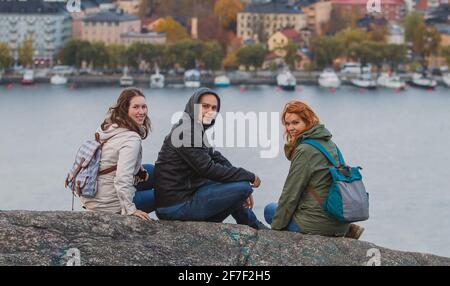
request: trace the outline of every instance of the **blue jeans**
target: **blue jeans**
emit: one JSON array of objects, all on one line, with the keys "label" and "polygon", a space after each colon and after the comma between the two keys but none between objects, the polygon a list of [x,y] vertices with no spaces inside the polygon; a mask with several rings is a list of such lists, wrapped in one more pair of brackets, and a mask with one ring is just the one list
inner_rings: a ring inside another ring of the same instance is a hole
[{"label": "blue jeans", "polygon": [[224,183],[209,181],[207,184],[197,189],[192,199],[188,201],[172,206],[163,208],[158,208],[156,212],[158,218],[168,220],[195,221],[220,222],[224,220],[231,214],[238,224],[244,224],[258,229],[262,223],[258,221],[253,211],[243,206],[244,202],[251,194],[253,190],[248,182],[240,182]]},{"label": "blue jeans", "polygon": [[156,208],[154,189],[154,166],[150,164],[144,164],[143,167],[147,171],[149,175],[149,179],[147,181],[139,183],[136,187],[136,190],[133,202],[138,210],[145,211],[143,212],[149,213],[153,212]]},{"label": "blue jeans", "polygon": [[[264,210],[264,215],[265,219],[268,224],[271,224],[277,208],[279,204],[275,203],[271,203],[267,205]],[[301,232],[301,230],[297,223],[292,219],[291,220],[288,225],[287,228],[288,231],[297,232]]]}]

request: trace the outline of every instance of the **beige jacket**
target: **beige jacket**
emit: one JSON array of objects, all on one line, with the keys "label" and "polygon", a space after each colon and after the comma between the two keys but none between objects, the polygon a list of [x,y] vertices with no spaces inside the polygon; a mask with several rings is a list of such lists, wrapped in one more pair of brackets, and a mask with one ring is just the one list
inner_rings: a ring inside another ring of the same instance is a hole
[{"label": "beige jacket", "polygon": [[132,215],[136,210],[133,200],[135,192],[135,174],[137,174],[141,166],[142,158],[142,154],[141,137],[135,132],[124,128],[119,128],[115,123],[103,132],[99,127],[97,131],[100,135],[100,140],[109,140],[103,145],[100,166],[100,171],[117,164],[117,170],[109,174],[98,176],[97,189],[97,195],[93,198],[81,198],[82,203],[88,210],[108,212],[126,215]]}]

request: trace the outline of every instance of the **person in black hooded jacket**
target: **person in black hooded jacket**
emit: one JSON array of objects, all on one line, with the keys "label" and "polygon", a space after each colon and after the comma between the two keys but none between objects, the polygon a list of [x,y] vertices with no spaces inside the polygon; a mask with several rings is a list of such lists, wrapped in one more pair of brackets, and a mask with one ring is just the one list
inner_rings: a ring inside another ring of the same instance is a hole
[{"label": "person in black hooded jacket", "polygon": [[155,196],[157,208],[156,213],[158,218],[168,220],[200,221],[221,222],[231,214],[238,224],[245,224],[257,229],[266,228],[256,217],[251,209],[253,206],[252,187],[259,187],[261,181],[258,176],[242,168],[235,167],[219,152],[210,147],[204,132],[214,125],[216,116],[220,109],[220,99],[217,93],[207,88],[200,88],[192,95],[187,104],[183,116],[178,123],[173,126],[170,133],[165,139],[155,164],[154,174],[155,178]]}]

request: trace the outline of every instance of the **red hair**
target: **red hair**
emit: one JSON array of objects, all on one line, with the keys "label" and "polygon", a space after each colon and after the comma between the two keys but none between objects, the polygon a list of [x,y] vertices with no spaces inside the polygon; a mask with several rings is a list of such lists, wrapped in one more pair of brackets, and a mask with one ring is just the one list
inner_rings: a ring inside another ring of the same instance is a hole
[{"label": "red hair", "polygon": [[[300,117],[305,124],[306,126],[306,131],[310,129],[316,125],[319,124],[320,121],[318,117],[315,113],[310,106],[303,102],[294,100],[293,101],[289,101],[285,106],[283,110],[282,117],[281,119],[284,126],[285,126],[285,117],[287,113],[291,113],[296,114]],[[285,127],[285,134],[289,134],[288,133]]]}]

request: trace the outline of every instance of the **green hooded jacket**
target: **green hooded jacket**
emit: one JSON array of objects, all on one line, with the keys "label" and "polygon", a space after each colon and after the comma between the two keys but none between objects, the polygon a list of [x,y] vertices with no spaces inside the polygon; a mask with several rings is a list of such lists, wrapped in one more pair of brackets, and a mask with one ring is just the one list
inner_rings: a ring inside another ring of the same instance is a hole
[{"label": "green hooded jacket", "polygon": [[[271,225],[273,230],[284,230],[292,219],[299,225],[302,233],[313,234],[328,236],[344,236],[350,224],[341,222],[329,215],[307,190],[312,187],[318,194],[321,198],[326,199],[332,179],[328,169],[332,165],[321,152],[311,146],[306,144],[298,144],[294,152],[291,162],[289,173],[285,182],[275,215]],[[331,139],[332,135],[322,124],[318,124],[309,130],[304,132],[299,138],[297,142],[307,139],[315,139],[337,160],[338,157],[336,147]]]}]

